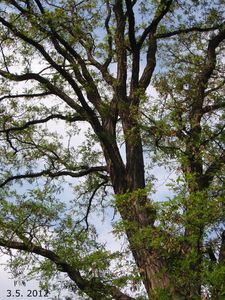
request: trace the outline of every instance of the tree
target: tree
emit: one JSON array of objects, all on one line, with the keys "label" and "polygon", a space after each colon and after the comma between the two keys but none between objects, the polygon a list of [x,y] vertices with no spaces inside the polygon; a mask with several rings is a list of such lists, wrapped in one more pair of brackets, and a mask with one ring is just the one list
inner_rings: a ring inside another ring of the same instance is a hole
[{"label": "tree", "polygon": [[[0,21],[1,25],[1,141],[1,227],[0,246],[13,257],[12,249],[19,250],[12,261],[11,267],[17,271],[25,265],[32,267],[32,273],[40,271],[47,277],[64,271],[71,282],[65,279],[68,289],[79,290],[83,299],[136,299],[127,292],[128,283],[142,282],[148,299],[202,299],[208,293],[211,299],[222,299],[225,293],[224,184],[224,78],[224,43],[225,35],[223,1],[129,1],[42,1],[38,0],[16,1],[1,1]],[[109,264],[114,260],[122,261],[123,253],[110,253],[99,243],[94,226],[90,221],[91,211],[111,206],[118,212],[121,219],[114,228],[115,234],[125,233],[134,264],[131,268],[126,266],[126,277]],[[145,153],[149,154],[149,161],[171,166],[178,174],[173,185],[174,195],[167,201],[151,201],[152,177],[148,178]],[[76,198],[70,203],[64,201],[61,189],[67,184],[76,185],[74,178],[85,178],[76,186]],[[80,123],[89,125],[85,143],[78,149],[71,142],[78,134]],[[155,101],[148,92],[150,82],[158,92]],[[63,130],[62,135],[53,133],[56,119]],[[125,154],[120,150],[119,143],[125,146]]]}]

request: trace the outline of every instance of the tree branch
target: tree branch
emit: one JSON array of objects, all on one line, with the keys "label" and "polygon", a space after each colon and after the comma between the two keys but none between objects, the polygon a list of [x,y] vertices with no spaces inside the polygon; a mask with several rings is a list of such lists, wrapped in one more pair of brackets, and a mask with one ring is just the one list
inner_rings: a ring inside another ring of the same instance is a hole
[{"label": "tree branch", "polygon": [[20,94],[10,95],[12,94],[5,95],[1,97],[0,98],[0,102],[4,100],[4,99],[8,99],[23,98],[31,98],[40,97],[47,96],[52,94],[52,92],[42,92],[44,93],[40,93],[26,94]]},{"label": "tree branch", "polygon": [[225,79],[223,79],[223,81],[219,84],[216,86],[206,91],[205,92],[206,97],[207,96],[211,94],[209,93],[212,93],[219,90],[219,89],[223,88],[223,92],[224,91],[225,83]]},{"label": "tree branch", "polygon": [[[45,33],[49,36],[55,48],[58,52],[61,55],[70,62],[73,67],[75,62],[74,59],[77,61],[82,71],[82,76],[76,66],[73,69],[76,75],[76,79],[81,83],[87,94],[89,101],[94,104],[97,109],[101,101],[101,98],[96,85],[87,67],[85,62],[76,50],[57,32],[52,24],[52,20],[47,20],[47,24],[50,26],[50,31],[43,26],[39,25],[40,30]],[[41,11],[44,17],[45,11],[39,0],[36,1],[36,2]],[[20,11],[24,14],[27,14],[21,7]],[[87,103],[85,103],[83,98],[82,102],[87,108]],[[29,19],[32,24],[32,18],[29,18]],[[31,15],[33,18],[34,12]],[[60,46],[63,45],[64,49]],[[86,85],[88,81],[88,86]],[[77,86],[76,89],[78,91]],[[30,14],[27,15],[30,16]],[[83,79],[82,77],[83,74]]]},{"label": "tree branch", "polygon": [[38,74],[34,73],[28,73],[19,75],[7,72],[3,70],[0,70],[0,75],[7,79],[18,82],[30,80],[35,80],[42,84],[45,87],[53,94],[58,96],[72,108],[79,112],[80,114],[80,112],[84,113],[84,111],[81,106],[80,106],[71,98],[60,89],[58,88],[54,85],[48,80],[42,76]]},{"label": "tree branch", "polygon": [[122,1],[118,0],[116,0],[113,8],[116,17],[117,27],[115,39],[116,46],[115,44],[116,50],[118,67],[117,70],[117,94],[123,102],[126,98],[126,92],[127,70],[127,57],[126,53],[125,36],[125,17],[123,9]]},{"label": "tree branch", "polygon": [[90,213],[91,209],[92,202],[98,190],[108,182],[108,180],[104,180],[104,181],[98,184],[93,191],[90,198],[89,197],[88,205],[85,216],[80,220],[76,223],[78,224],[82,222],[83,221],[85,221],[86,225],[86,226],[85,230],[87,231],[89,227],[88,221],[88,217]]},{"label": "tree branch", "polygon": [[44,9],[40,1],[38,0],[34,0],[38,7],[41,13],[44,13]]},{"label": "tree branch", "polygon": [[125,14],[128,16],[128,20],[129,26],[128,33],[130,44],[131,49],[136,50],[137,42],[136,44],[135,29],[135,21],[133,9],[133,4],[131,0],[126,0],[127,13]]},{"label": "tree branch", "polygon": [[87,103],[81,90],[77,84],[71,76],[71,75],[58,65],[46,51],[42,45],[33,39],[27,36],[22,32],[18,30],[15,26],[4,19],[4,18],[0,17],[0,21],[6,28],[10,29],[16,37],[18,37],[24,41],[28,44],[32,46],[40,52],[41,54],[52,67],[59,72],[59,74],[63,76],[71,86],[75,92],[79,100],[83,107],[89,114],[89,115],[93,115],[93,111],[92,110]]},{"label": "tree branch", "polygon": [[105,27],[107,34],[108,47],[109,47],[108,53],[108,57],[105,62],[104,65],[104,69],[107,69],[112,60],[113,54],[113,48],[112,43],[113,45],[112,38],[112,33],[109,24],[111,17],[111,8],[108,0],[106,1],[107,11],[107,16],[105,20]]},{"label": "tree branch", "polygon": [[[80,115],[84,116],[87,120],[92,126],[99,139],[103,142],[103,139],[108,152],[113,152],[108,148],[111,148],[104,134],[103,135],[104,130],[100,123],[98,118],[93,109],[88,105],[81,89],[73,79],[70,74],[60,67],[49,55],[45,50],[43,46],[36,41],[28,37],[22,32],[18,31],[16,27],[0,17],[0,22],[12,31],[14,35],[25,41],[27,43],[37,49],[49,63],[52,67],[56,69],[68,82],[71,86],[75,92],[82,106],[79,105],[67,95],[66,95],[59,89],[46,79],[38,74],[31,73],[27,74],[19,75],[11,74],[1,70],[0,75],[12,80],[19,81],[33,79],[38,81],[46,86],[50,90],[55,94],[59,95],[64,101],[77,111]],[[79,60],[79,56],[73,48],[62,38],[57,34],[56,37],[64,47],[69,50],[76,59]],[[78,61],[82,63],[81,68],[85,71],[86,66],[84,66],[84,62]],[[91,99],[89,93],[89,100],[93,100],[93,97],[97,95],[94,92],[94,95]],[[48,32],[50,39],[51,37],[51,32]],[[24,13],[23,8],[22,9],[22,13]],[[14,0],[10,3],[15,2]],[[56,34],[55,31],[52,33]]]},{"label": "tree branch", "polygon": [[217,259],[213,250],[212,246],[211,245],[207,245],[206,250],[206,255],[207,253],[211,262],[217,263]]},{"label": "tree branch", "polygon": [[144,31],[141,37],[138,42],[139,49],[141,48],[143,44],[147,37],[149,38],[148,45],[149,43],[146,57],[147,62],[141,77],[139,81],[139,87],[145,91],[149,84],[156,65],[157,40],[155,36],[155,33],[158,25],[163,18],[168,12],[172,3],[172,0],[168,0],[159,4],[156,10],[155,15],[152,22]]},{"label": "tree branch", "polygon": [[217,171],[218,171],[224,166],[225,162],[225,155],[223,152],[220,157],[216,158],[207,169],[204,175],[204,177],[207,182],[208,183],[212,181]]},{"label": "tree branch", "polygon": [[149,38],[149,44],[147,52],[147,62],[141,77],[139,81],[139,87],[145,90],[146,90],[149,84],[155,68],[156,64],[156,57],[157,45],[157,41],[154,36],[155,35],[151,35]]},{"label": "tree branch", "polygon": [[[78,73],[78,71],[75,71],[75,75],[76,73],[78,80],[80,77],[80,82],[84,88],[86,92],[88,98],[90,102],[94,104],[94,105],[98,110],[101,101],[101,97],[99,93],[96,85],[87,67],[85,62],[82,58],[68,42],[64,39],[51,27],[52,34],[51,35],[51,39],[54,45],[56,50],[64,57],[69,60],[73,66],[74,62],[70,59],[69,54],[70,53],[76,60],[81,68],[83,77],[85,79],[81,80],[81,74]],[[60,47],[60,46],[56,40],[56,39],[64,46],[65,50]],[[88,81],[88,85],[87,87],[87,83]]]},{"label": "tree branch", "polygon": [[15,131],[20,131],[25,129],[33,125],[45,123],[49,121],[49,120],[58,119],[64,120],[70,122],[82,121],[86,121],[85,118],[84,118],[79,115],[75,115],[71,116],[72,115],[64,116],[60,114],[53,114],[47,117],[42,119],[29,121],[27,122],[22,126],[18,126],[7,128],[3,130],[0,130],[0,133]]},{"label": "tree branch", "polygon": [[200,81],[202,81],[200,85],[200,88],[205,90],[205,89],[210,77],[211,77],[212,73],[215,68],[216,64],[216,49],[225,38],[225,23],[224,23],[222,28],[216,36],[209,40],[207,52],[207,57],[205,65],[204,65],[202,73],[200,75]]},{"label": "tree branch", "polygon": [[225,229],[222,233],[221,238],[221,242],[219,256],[219,264],[223,265],[224,267],[225,263]]},{"label": "tree branch", "polygon": [[201,130],[200,122],[202,117],[204,113],[204,109],[203,106],[206,94],[206,90],[210,79],[216,66],[217,60],[216,62],[217,56],[216,49],[225,38],[225,23],[221,27],[218,34],[211,38],[208,43],[208,48],[207,46],[205,61],[201,68],[199,73],[196,79],[196,86],[195,91],[193,94],[193,101],[191,109],[190,116],[192,131],[192,137],[195,133],[198,134],[199,130]]},{"label": "tree branch", "polygon": [[171,0],[167,0],[165,1],[161,1],[163,2],[159,4],[156,10],[155,15],[152,22],[151,23],[144,31],[138,42],[139,47],[141,47],[143,44],[146,38],[149,34],[150,33],[155,33],[158,25],[163,18],[167,13],[173,1]]},{"label": "tree branch", "polygon": [[4,186],[10,182],[15,180],[22,179],[26,179],[37,178],[43,176],[47,176],[51,178],[54,178],[62,176],[69,176],[75,178],[76,178],[88,175],[89,174],[97,172],[107,172],[107,167],[105,166],[101,166],[89,167],[83,166],[85,167],[81,167],[81,170],[77,172],[63,170],[54,172],[50,170],[44,170],[39,172],[33,173],[20,174],[9,177],[8,178],[3,181],[5,182],[0,183],[0,188]]},{"label": "tree branch", "polygon": [[155,34],[156,39],[166,38],[181,34],[195,32],[207,32],[215,30],[221,27],[221,25],[217,25],[217,26],[201,28],[199,27],[192,27],[184,29],[180,29],[173,31],[160,34]]},{"label": "tree branch", "polygon": [[202,113],[204,114],[210,112],[212,112],[219,109],[224,108],[225,108],[225,102],[223,102],[216,104],[212,105],[208,105],[204,107],[203,106]]},{"label": "tree branch", "polygon": [[106,295],[111,294],[114,299],[119,300],[133,300],[135,299],[121,292],[117,287],[109,285],[104,284],[97,278],[93,278],[90,280],[85,279],[77,269],[68,263],[54,252],[50,250],[45,249],[30,242],[28,243],[23,243],[15,241],[7,240],[0,238],[0,247],[3,247],[17,250],[21,250],[29,253],[33,253],[48,259],[54,263],[57,267],[59,271],[67,273],[70,278],[78,287],[81,290],[88,295],[94,300],[102,299]]}]

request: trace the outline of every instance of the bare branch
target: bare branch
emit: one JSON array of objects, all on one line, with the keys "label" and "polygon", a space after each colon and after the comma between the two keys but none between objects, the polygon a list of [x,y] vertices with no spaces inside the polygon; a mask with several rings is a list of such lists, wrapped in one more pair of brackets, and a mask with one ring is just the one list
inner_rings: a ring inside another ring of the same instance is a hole
[{"label": "bare branch", "polygon": [[147,37],[148,37],[149,41],[148,42],[148,47],[146,60],[147,60],[145,68],[139,81],[139,85],[144,91],[148,87],[156,65],[156,61],[157,41],[155,35],[157,28],[158,25],[163,18],[168,12],[172,3],[172,0],[167,0],[159,4],[156,10],[155,15],[152,22],[144,31],[138,42],[139,49],[141,48],[143,44]]},{"label": "bare branch", "polygon": [[133,9],[133,4],[131,0],[126,0],[127,13],[126,15],[128,16],[129,30],[128,32],[130,44],[131,49],[136,49],[137,43],[136,44],[135,29],[135,19]]},{"label": "bare branch", "polygon": [[85,221],[86,225],[85,231],[87,231],[89,229],[88,218],[91,210],[92,202],[98,190],[107,183],[108,183],[108,180],[104,180],[103,182],[99,183],[93,191],[91,195],[91,196],[88,201],[88,205],[85,216],[80,220],[76,223],[79,224],[84,221]]},{"label": "bare branch", "polygon": [[13,144],[9,136],[9,132],[6,132],[6,140],[10,146],[11,148],[14,152],[15,155],[18,151],[18,150]]},{"label": "bare branch", "polygon": [[8,99],[23,98],[31,98],[40,97],[47,96],[52,94],[52,92],[42,92],[44,93],[40,93],[26,94],[17,94],[13,95],[11,94],[5,95],[1,97],[0,98],[0,102],[4,100],[4,99]]},{"label": "bare branch", "polygon": [[61,90],[54,85],[48,80],[42,76],[38,74],[34,73],[28,73],[19,75],[7,72],[3,70],[0,70],[0,75],[7,79],[18,82],[30,80],[35,80],[39,82],[53,94],[58,96],[72,108],[76,110],[79,113],[83,114],[85,112],[84,111],[81,106],[80,106],[70,97]]},{"label": "bare branch", "polygon": [[223,102],[216,104],[212,105],[208,105],[204,107],[202,111],[203,113],[204,114],[210,112],[212,112],[219,109],[224,108],[225,108],[225,102]]},{"label": "bare branch", "polygon": [[173,31],[160,34],[155,34],[155,36],[157,39],[164,38],[172,37],[173,36],[187,33],[196,32],[206,32],[213,31],[221,27],[221,25],[215,25],[217,26],[201,28],[202,27],[192,27],[184,29],[180,29]]},{"label": "bare branch", "polygon": [[38,0],[34,0],[38,7],[41,13],[44,13],[44,9],[40,1]]},{"label": "bare branch", "polygon": [[156,10],[155,15],[152,22],[151,23],[144,31],[138,42],[139,47],[141,47],[146,39],[147,36],[151,33],[155,33],[158,25],[163,18],[168,12],[171,5],[173,1],[172,0],[169,0],[165,1],[161,1]]},{"label": "bare branch", "polygon": [[221,243],[219,255],[219,262],[222,266],[223,265],[225,264],[225,229],[222,233],[221,238]]},{"label": "bare branch", "polygon": [[108,0],[106,2],[107,12],[107,16],[105,22],[105,27],[107,34],[108,45],[109,49],[108,54],[108,58],[106,60],[104,64],[104,67],[106,70],[112,60],[112,55],[113,57],[112,51],[113,53],[112,44],[112,33],[110,29],[109,24],[111,17],[111,8]]},{"label": "bare branch", "polygon": [[115,14],[117,26],[117,28],[115,36],[115,43],[117,59],[118,68],[117,69],[117,92],[122,101],[122,99],[126,99],[127,94],[126,96],[127,66],[127,57],[126,53],[125,36],[125,17],[123,9],[122,1],[116,0],[113,9]]},{"label": "bare branch", "polygon": [[216,158],[207,169],[204,175],[204,177],[207,182],[211,182],[213,179],[217,171],[221,171],[219,170],[224,166],[225,162],[225,155],[223,152],[220,157]]},{"label": "bare branch", "polygon": [[211,245],[207,245],[206,250],[206,255],[207,253],[209,257],[211,261],[212,262],[217,263],[217,259],[215,255],[215,254]]},{"label": "bare branch", "polygon": [[49,120],[58,119],[64,120],[68,122],[85,121],[86,121],[84,118],[79,115],[75,115],[71,116],[72,115],[64,116],[60,114],[53,114],[47,117],[42,119],[29,121],[27,122],[22,126],[18,126],[7,128],[3,130],[0,130],[0,133],[15,131],[20,131],[25,129],[33,125],[45,123],[49,121]]},{"label": "bare branch", "polygon": [[150,82],[152,76],[156,65],[156,57],[157,45],[157,41],[153,34],[149,38],[149,44],[147,52],[147,62],[141,77],[139,81],[139,86],[145,90],[148,86]]},{"label": "bare branch", "polygon": [[1,43],[0,46],[0,47],[3,59],[6,70],[9,72],[7,61],[6,59],[2,45]]},{"label": "bare branch", "polygon": [[211,39],[210,40],[208,44],[207,55],[207,59],[205,65],[201,74],[200,75],[200,80],[202,80],[201,88],[204,88],[205,91],[206,84],[207,84],[210,77],[211,77],[212,73],[215,68],[216,64],[216,49],[225,38],[225,22],[223,26],[223,27],[216,36],[215,36]]},{"label": "bare branch", "polygon": [[51,178],[54,178],[62,176],[69,176],[75,178],[76,178],[88,175],[89,174],[99,172],[107,172],[107,167],[105,166],[98,166],[92,167],[84,166],[86,167],[81,167],[81,170],[77,172],[69,171],[65,170],[59,171],[54,172],[50,170],[44,170],[39,172],[33,173],[20,174],[12,176],[8,178],[3,182],[0,184],[0,188],[4,186],[10,182],[15,180],[22,179],[26,179],[37,178],[43,176],[47,176]]}]

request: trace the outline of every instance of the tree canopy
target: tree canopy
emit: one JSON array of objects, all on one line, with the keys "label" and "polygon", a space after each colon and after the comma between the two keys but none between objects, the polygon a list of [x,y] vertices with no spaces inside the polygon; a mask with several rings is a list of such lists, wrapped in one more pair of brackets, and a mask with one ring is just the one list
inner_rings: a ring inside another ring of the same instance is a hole
[{"label": "tree canopy", "polygon": [[[55,286],[59,280],[58,274],[63,274],[62,287],[73,293],[76,299],[114,299],[118,300],[139,299],[178,300],[225,299],[225,204],[224,193],[225,139],[224,126],[225,109],[224,90],[225,74],[224,57],[225,41],[224,1],[178,0],[115,0],[95,1],[9,0],[0,2],[0,162],[0,185],[1,189],[0,206],[0,246],[4,254],[10,255],[9,265],[14,275],[33,277],[41,275],[41,286],[50,285],[51,279]],[[153,199],[156,177],[152,173],[157,164],[175,174],[170,182],[170,191],[167,198]],[[125,246],[119,251],[111,251],[98,237],[100,230],[96,218],[112,224],[112,233],[118,237],[126,237]]]}]

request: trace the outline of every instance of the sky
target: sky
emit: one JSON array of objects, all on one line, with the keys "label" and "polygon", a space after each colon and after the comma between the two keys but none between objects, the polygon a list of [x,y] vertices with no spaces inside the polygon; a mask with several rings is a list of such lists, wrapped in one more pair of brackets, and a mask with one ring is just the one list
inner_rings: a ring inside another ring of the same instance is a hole
[{"label": "sky", "polygon": [[[6,259],[6,257],[1,257],[0,262],[1,260],[0,273],[0,299],[3,300],[9,299],[9,300],[13,299],[28,300],[35,299],[37,300],[50,299],[49,296],[45,297],[45,291],[41,290],[38,285],[39,285],[38,281],[32,280],[34,281],[27,281],[25,286],[20,282],[16,282],[11,276],[5,269],[3,265]],[[43,297],[38,297],[41,295]]]}]

